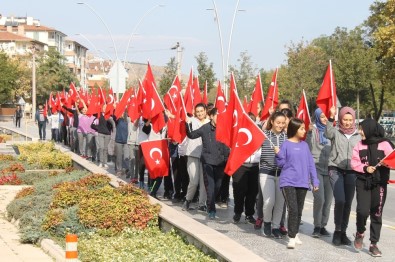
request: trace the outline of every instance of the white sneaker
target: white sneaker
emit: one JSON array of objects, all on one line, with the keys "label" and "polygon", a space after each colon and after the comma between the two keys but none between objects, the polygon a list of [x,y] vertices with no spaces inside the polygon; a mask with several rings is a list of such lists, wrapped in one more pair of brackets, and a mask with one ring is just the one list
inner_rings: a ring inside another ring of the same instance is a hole
[{"label": "white sneaker", "polygon": [[98,167],[101,168],[103,168],[103,164],[101,163],[99,163]]},{"label": "white sneaker", "polygon": [[299,235],[300,234],[296,234],[295,239],[296,244],[301,245],[302,245],[303,242],[300,240]]},{"label": "white sneaker", "polygon": [[295,238],[289,238],[289,240],[287,246],[288,249],[294,249],[296,245],[296,241]]},{"label": "white sneaker", "polygon": [[103,164],[103,168],[106,169],[110,168],[109,167],[107,164]]}]

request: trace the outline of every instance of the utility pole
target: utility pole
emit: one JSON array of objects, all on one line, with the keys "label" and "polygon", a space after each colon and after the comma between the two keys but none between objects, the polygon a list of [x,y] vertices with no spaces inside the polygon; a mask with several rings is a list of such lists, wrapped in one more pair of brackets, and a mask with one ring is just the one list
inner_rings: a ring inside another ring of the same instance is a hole
[{"label": "utility pole", "polygon": [[36,57],[36,51],[37,49],[35,45],[33,45],[31,46],[32,54],[32,119],[34,120],[36,112],[36,73],[36,65],[35,61]]},{"label": "utility pole", "polygon": [[177,68],[177,75],[180,80],[181,80],[181,67],[182,53],[183,47],[182,49],[179,42],[177,42],[175,46],[170,49],[172,50],[176,50],[177,54],[176,58]]}]

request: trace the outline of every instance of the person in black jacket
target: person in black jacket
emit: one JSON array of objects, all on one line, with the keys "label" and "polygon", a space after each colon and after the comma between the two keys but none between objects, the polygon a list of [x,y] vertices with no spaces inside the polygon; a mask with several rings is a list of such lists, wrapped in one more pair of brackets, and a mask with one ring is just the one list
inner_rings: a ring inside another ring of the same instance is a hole
[{"label": "person in black jacket", "polygon": [[76,103],[75,101],[75,105],[73,108],[69,108],[62,103],[61,104],[62,108],[66,110],[66,111],[71,113],[74,115],[71,117],[69,117],[69,124],[71,125],[69,131],[69,142],[70,148],[72,152],[79,153],[79,145],[77,131],[79,123],[79,112],[78,107],[79,101],[77,101]]},{"label": "person in black jacket", "polygon": [[19,127],[20,128],[21,119],[23,115],[23,113],[20,105],[17,105],[17,107],[15,113],[15,123],[16,127]]},{"label": "person in black jacket", "polygon": [[222,143],[216,140],[217,109],[213,108],[209,114],[211,120],[209,123],[205,124],[198,129],[191,132],[190,123],[190,119],[187,120],[186,128],[188,138],[193,139],[201,137],[203,147],[201,156],[201,160],[203,165],[203,171],[204,179],[207,195],[207,211],[210,219],[215,219],[216,212],[215,203],[215,199],[222,182],[224,174],[224,169],[229,153],[229,148]]}]

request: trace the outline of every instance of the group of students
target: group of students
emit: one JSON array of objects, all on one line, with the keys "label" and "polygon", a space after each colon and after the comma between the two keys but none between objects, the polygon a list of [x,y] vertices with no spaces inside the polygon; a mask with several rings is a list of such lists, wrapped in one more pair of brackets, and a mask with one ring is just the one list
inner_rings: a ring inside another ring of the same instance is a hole
[{"label": "group of students", "polygon": [[[234,207],[233,223],[239,223],[243,212],[247,223],[254,224],[254,229],[261,229],[264,236],[278,238],[288,235],[289,239],[287,247],[291,249],[302,243],[298,235],[305,198],[308,190],[313,191],[314,200],[313,209],[314,222],[313,237],[332,236],[326,229],[330,214],[330,208],[334,197],[334,215],[335,229],[332,240],[334,245],[353,245],[356,250],[362,250],[367,218],[371,216],[369,253],[373,256],[382,256],[377,246],[380,236],[383,209],[385,202],[389,177],[389,168],[379,161],[393,150],[393,144],[384,137],[384,130],[374,119],[366,119],[356,126],[354,109],[347,107],[340,108],[336,127],[334,124],[337,108],[331,107],[329,120],[319,108],[315,110],[311,125],[307,127],[301,119],[293,117],[292,108],[288,101],[282,101],[277,108],[263,124],[258,117],[250,113],[250,117],[261,127],[266,137],[259,149],[247,159],[232,176]],[[194,114],[187,119],[186,128],[187,137],[180,145],[169,139],[170,163],[169,175],[164,177],[164,198],[179,202],[183,201],[182,209],[186,211],[191,210],[194,199],[198,201],[197,210],[207,212],[209,219],[216,219],[216,205],[228,207],[230,177],[223,172],[229,155],[229,148],[222,143],[216,140],[217,109],[210,105],[201,104],[195,105]],[[63,107],[62,114],[67,124],[68,143],[73,151],[85,158],[98,161],[100,167],[107,168],[107,155],[115,156],[115,171],[118,176],[124,175],[142,188],[144,187],[145,165],[140,143],[146,140],[162,139],[167,137],[166,127],[157,134],[152,130],[150,120],[140,118],[132,122],[126,113],[120,117],[105,117],[105,105],[100,115],[86,116],[86,106],[82,100],[82,105],[77,104],[72,108]],[[357,230],[353,243],[346,235],[352,202],[357,191]],[[148,185],[151,196],[156,197],[163,178],[150,179],[148,175]],[[46,121],[43,115],[42,104],[35,117],[39,124]],[[166,109],[165,118],[174,117]],[[288,212],[287,229],[284,224]],[[40,128],[40,138],[45,137]]]}]

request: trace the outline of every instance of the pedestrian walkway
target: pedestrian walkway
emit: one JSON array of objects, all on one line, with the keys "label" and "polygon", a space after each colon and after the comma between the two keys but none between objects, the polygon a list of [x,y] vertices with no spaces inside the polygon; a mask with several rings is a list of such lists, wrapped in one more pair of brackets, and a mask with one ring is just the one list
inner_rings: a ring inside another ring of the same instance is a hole
[{"label": "pedestrian walkway", "polygon": [[43,250],[36,246],[29,244],[21,244],[17,227],[6,219],[6,207],[14,198],[17,192],[23,188],[23,186],[0,186],[0,257],[0,261],[13,262],[19,262],[23,261],[30,262],[41,262],[52,261],[54,260],[43,251]]},{"label": "pedestrian walkway", "polygon": [[[165,203],[179,211],[191,217],[197,221],[214,229],[224,234],[242,245],[267,261],[358,261],[378,261],[368,254],[369,236],[369,228],[365,234],[366,236],[364,241],[365,245],[364,249],[358,254],[352,247],[341,246],[337,248],[331,244],[332,237],[311,238],[313,228],[313,202],[312,193],[308,191],[302,216],[303,224],[300,229],[300,238],[304,243],[293,250],[286,249],[286,239],[279,239],[267,238],[263,236],[260,230],[255,230],[253,225],[245,223],[243,215],[239,224],[234,224],[232,219],[233,215],[233,193],[231,183],[230,184],[230,200],[228,208],[217,208],[217,218],[214,220],[209,220],[206,213],[195,210],[187,211],[182,211],[182,203],[174,203],[169,200],[161,199],[163,192],[163,185],[158,193],[159,198]],[[395,193],[395,185],[388,185],[388,192],[387,203],[384,209],[384,214],[383,227],[380,241],[378,245],[384,255],[379,261],[394,261],[395,253],[393,246],[393,239],[395,239],[395,222],[391,198],[394,199]],[[355,233],[356,228],[355,223],[355,198],[350,219],[349,228],[347,231],[349,237],[353,240],[352,234]],[[38,127],[27,123],[29,127],[24,129],[24,123],[22,123],[21,130],[27,130],[33,136],[38,137]],[[327,226],[327,230],[332,233],[334,229],[333,216],[333,209]],[[0,122],[0,126],[9,127],[13,127],[12,123]],[[111,167],[108,171],[114,174],[114,170]],[[388,210],[391,215],[384,215]],[[392,180],[395,173],[392,171]],[[193,207],[198,204],[192,204]]]}]

